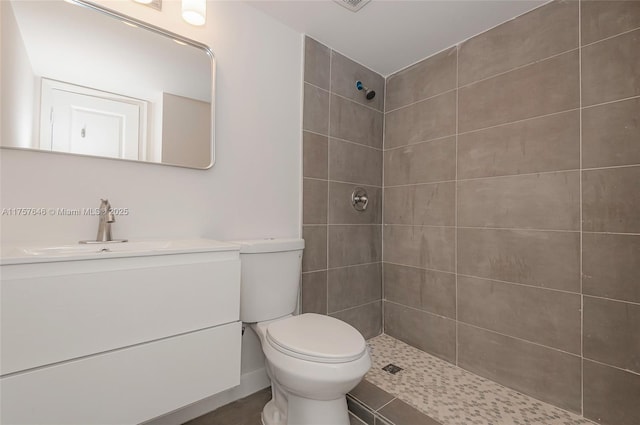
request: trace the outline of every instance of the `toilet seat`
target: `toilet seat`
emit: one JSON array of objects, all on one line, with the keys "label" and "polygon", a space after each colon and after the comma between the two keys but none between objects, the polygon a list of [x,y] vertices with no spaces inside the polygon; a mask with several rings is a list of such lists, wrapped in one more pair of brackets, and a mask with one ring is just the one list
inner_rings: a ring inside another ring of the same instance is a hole
[{"label": "toilet seat", "polygon": [[311,313],[307,313],[274,322],[268,325],[266,333],[266,339],[273,348],[282,353],[295,358],[321,363],[343,363],[357,360],[366,353],[366,343],[361,334],[354,328],[346,323],[332,317]]}]

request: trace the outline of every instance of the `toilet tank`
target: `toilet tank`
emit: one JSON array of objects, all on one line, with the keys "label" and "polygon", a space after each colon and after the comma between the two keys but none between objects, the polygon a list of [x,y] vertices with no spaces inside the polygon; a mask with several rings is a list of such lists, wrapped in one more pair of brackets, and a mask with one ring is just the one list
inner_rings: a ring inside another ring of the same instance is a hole
[{"label": "toilet tank", "polygon": [[249,323],[267,321],[293,313],[296,308],[300,283],[301,263],[304,246],[304,239],[262,239],[258,240],[232,241],[240,245],[241,273],[240,321]]}]

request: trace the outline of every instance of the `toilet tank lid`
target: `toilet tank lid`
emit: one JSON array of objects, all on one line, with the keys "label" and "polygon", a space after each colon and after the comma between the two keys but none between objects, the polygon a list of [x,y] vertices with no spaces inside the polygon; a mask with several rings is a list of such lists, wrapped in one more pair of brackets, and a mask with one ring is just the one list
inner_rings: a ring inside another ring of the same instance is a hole
[{"label": "toilet tank lid", "polygon": [[278,252],[302,250],[305,245],[304,239],[294,238],[267,238],[265,239],[243,240],[230,241],[228,242],[240,245],[240,254],[253,253],[259,253]]}]

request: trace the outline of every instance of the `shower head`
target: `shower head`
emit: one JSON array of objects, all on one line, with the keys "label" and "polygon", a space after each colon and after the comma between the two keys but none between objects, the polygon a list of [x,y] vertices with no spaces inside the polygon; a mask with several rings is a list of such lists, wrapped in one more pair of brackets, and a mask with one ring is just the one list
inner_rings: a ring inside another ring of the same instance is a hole
[{"label": "shower head", "polygon": [[356,86],[357,90],[362,91],[364,90],[365,94],[367,100],[371,100],[374,98],[376,94],[374,90],[371,90],[364,86],[361,81],[356,81]]}]

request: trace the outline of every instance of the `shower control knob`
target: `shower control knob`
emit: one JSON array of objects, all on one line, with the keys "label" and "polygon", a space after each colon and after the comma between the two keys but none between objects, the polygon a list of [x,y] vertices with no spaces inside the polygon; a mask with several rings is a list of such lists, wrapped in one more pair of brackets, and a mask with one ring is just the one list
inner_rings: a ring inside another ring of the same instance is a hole
[{"label": "shower control knob", "polygon": [[369,198],[368,200],[368,195],[365,189],[360,187],[356,187],[352,193],[352,205],[354,209],[361,212],[366,210],[368,204]]}]

